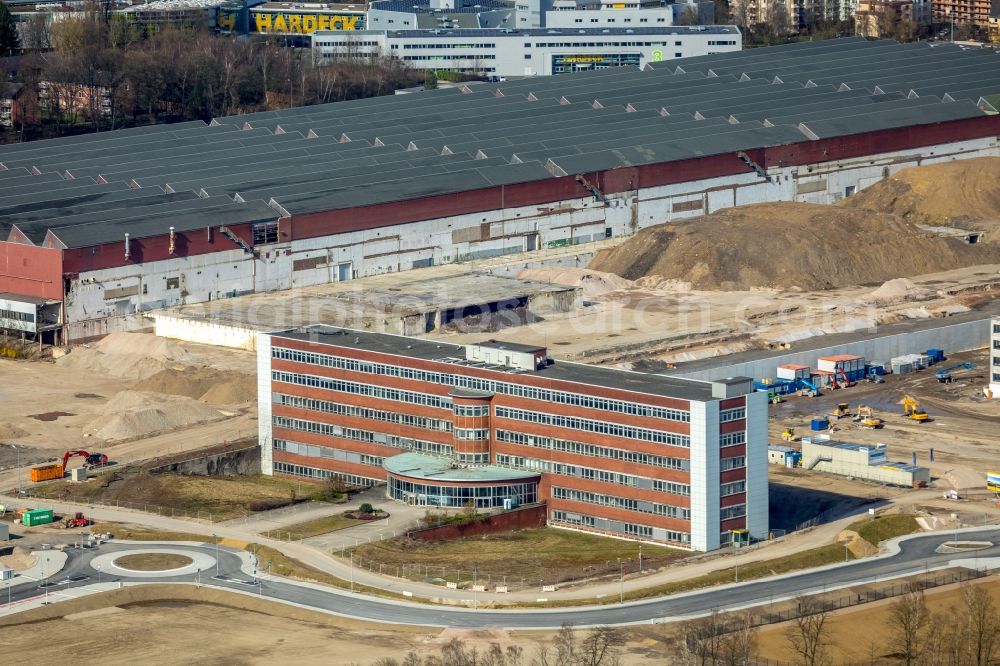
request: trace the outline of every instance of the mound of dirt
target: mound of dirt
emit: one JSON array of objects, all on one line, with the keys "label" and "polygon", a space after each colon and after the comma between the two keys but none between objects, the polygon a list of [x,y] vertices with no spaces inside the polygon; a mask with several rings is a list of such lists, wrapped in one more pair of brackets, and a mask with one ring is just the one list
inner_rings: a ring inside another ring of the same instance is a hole
[{"label": "mound of dirt", "polygon": [[597,298],[611,292],[626,289],[632,286],[631,281],[614,274],[579,268],[538,268],[524,269],[517,274],[517,278],[580,287],[585,298]]},{"label": "mound of dirt", "polygon": [[173,365],[190,363],[190,353],[183,347],[151,334],[117,332],[109,335],[93,345],[77,347],[66,355],[55,360],[56,364],[86,372],[93,372],[128,379],[145,379],[154,375]]},{"label": "mound of dirt", "polygon": [[599,252],[587,268],[614,273],[632,281],[651,276],[690,282],[696,290],[744,290],[756,288],[794,288],[816,290],[882,282],[901,276],[914,276],[974,265],[1000,262],[1000,245],[985,243],[972,245],[926,232],[897,216],[859,209],[790,202],[779,202],[728,209],[679,223],[670,223],[647,228],[615,248]]},{"label": "mound of dirt", "polygon": [[198,399],[211,404],[224,405],[250,402],[255,399],[257,390],[255,377],[244,373],[226,372],[207,367],[190,367],[186,368],[168,368],[142,380],[134,386],[135,390],[183,396]]},{"label": "mound of dirt", "polygon": [[85,432],[105,441],[125,441],[179,428],[222,419],[225,415],[199,401],[185,396],[175,396],[139,391],[124,391],[115,395],[107,404],[101,415],[85,426]]},{"label": "mound of dirt", "polygon": [[0,441],[25,437],[29,435],[28,432],[12,424],[4,423],[0,423]]},{"label": "mound of dirt", "polygon": [[16,571],[23,571],[33,567],[36,563],[36,556],[31,553],[28,549],[21,546],[15,546],[10,554],[0,558],[0,566],[10,568]]},{"label": "mound of dirt", "polygon": [[896,278],[885,282],[878,288],[867,295],[867,300],[876,304],[887,304],[921,300],[932,298],[934,295],[930,290],[919,287],[907,278]]},{"label": "mound of dirt", "polygon": [[199,397],[202,401],[215,405],[228,405],[249,403],[257,400],[257,392],[256,377],[249,375],[231,373],[232,378],[228,381],[213,385],[207,392]]},{"label": "mound of dirt", "polygon": [[875,184],[842,201],[839,205],[851,208],[859,208],[895,214],[914,222],[936,225],[962,224],[967,221],[1000,219],[1000,157],[984,157],[916,167],[903,170],[893,176]]}]

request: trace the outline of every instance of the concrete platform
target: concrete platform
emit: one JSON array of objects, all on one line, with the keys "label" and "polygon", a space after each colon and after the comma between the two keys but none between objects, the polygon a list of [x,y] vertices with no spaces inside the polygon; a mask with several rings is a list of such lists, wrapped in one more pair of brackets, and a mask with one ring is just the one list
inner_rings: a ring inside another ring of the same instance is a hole
[{"label": "concrete platform", "polygon": [[196,304],[152,313],[157,335],[193,342],[254,350],[256,343],[256,334],[318,323],[400,335],[420,335],[441,329],[468,332],[475,330],[494,331],[535,321],[549,314],[573,311],[583,304],[579,288],[480,272],[432,276],[413,271],[338,283]]}]

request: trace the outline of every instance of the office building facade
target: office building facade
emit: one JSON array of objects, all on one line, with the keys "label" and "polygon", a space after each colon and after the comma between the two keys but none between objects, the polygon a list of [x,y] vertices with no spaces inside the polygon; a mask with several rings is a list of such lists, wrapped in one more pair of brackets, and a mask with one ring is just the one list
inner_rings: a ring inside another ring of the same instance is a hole
[{"label": "office building facade", "polygon": [[338,477],[350,486],[386,485],[390,498],[416,505],[489,509],[545,501],[550,525],[706,551],[718,548],[734,539],[766,538],[768,530],[767,471],[767,395],[752,392],[749,378],[701,382],[552,360],[545,349],[492,341],[464,346],[319,326],[261,336],[258,342],[260,430],[264,474],[318,480]]}]

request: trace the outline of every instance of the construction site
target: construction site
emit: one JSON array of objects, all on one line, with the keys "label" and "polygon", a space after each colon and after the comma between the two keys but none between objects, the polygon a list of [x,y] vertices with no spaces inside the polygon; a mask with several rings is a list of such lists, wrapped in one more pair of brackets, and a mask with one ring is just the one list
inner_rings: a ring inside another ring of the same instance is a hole
[{"label": "construction site", "polygon": [[[478,535],[456,539],[454,548],[421,545],[407,536],[423,519],[423,510],[388,500],[385,489],[338,488],[318,499],[329,485],[284,476],[262,478],[259,464],[232,472],[186,465],[190,457],[209,457],[258,442],[259,397],[271,391],[257,373],[258,342],[264,334],[317,324],[411,337],[439,345],[475,345],[494,335],[527,349],[546,349],[560,360],[698,381],[745,376],[767,399],[769,534],[740,556],[738,567],[758,564],[760,577],[782,570],[777,562],[803,555],[802,568],[874,555],[884,540],[862,536],[858,520],[867,516],[912,516],[917,530],[950,530],[1000,522],[999,487],[987,483],[987,473],[1000,471],[1000,447],[991,433],[1000,422],[993,322],[1000,314],[1000,157],[992,134],[950,157],[912,148],[907,159],[879,161],[876,174],[821,198],[805,179],[793,201],[740,202],[735,186],[727,208],[705,192],[685,211],[682,192],[672,191],[671,212],[606,238],[602,230],[552,243],[529,241],[515,251],[472,253],[444,266],[429,261],[402,272],[372,269],[374,274],[219,299],[174,299],[127,314],[129,332],[105,333],[116,325],[87,323],[76,327],[79,343],[65,344],[56,336],[28,340],[11,329],[0,344],[0,487],[19,549],[0,548],[0,567],[27,572],[39,563],[31,548],[73,541],[90,520],[142,534],[146,514],[163,534],[223,538],[240,551],[260,543],[308,565],[307,580],[343,585],[345,567],[367,562],[366,584],[373,590],[389,578],[441,591],[436,603],[464,604],[454,594],[480,587],[478,575],[545,568],[544,552],[525,563],[509,553],[488,562],[488,540]],[[546,586],[544,601],[601,603],[655,586],[677,592],[685,579],[728,575],[737,551],[699,554],[666,548],[648,569],[623,545],[585,563],[594,576]],[[416,633],[349,623],[343,649],[373,641],[366,663],[399,653],[394,639],[425,653],[454,635],[507,645],[523,639],[517,635]],[[220,593],[184,599],[178,631],[238,620],[256,606]],[[78,604],[80,613],[114,613],[130,622],[166,621],[160,602],[132,591],[118,607]],[[388,507],[385,527],[340,524],[334,494]],[[540,593],[531,582],[504,584],[476,602],[498,606],[532,603]],[[395,570],[396,558],[453,558],[460,573],[434,577]],[[654,657],[658,636],[637,630],[630,635],[628,664]],[[310,615],[295,616],[317,644],[329,638]],[[274,629],[266,613],[245,629],[245,640]],[[51,530],[13,511],[51,510]],[[212,620],[203,606],[223,597],[234,606]],[[279,647],[261,639],[255,644],[263,663]],[[589,205],[574,213],[552,208],[550,215],[589,215],[591,192],[581,192]],[[837,178],[833,161],[808,178]],[[583,551],[573,535],[552,548]],[[334,270],[323,254],[308,270]],[[73,502],[96,507],[77,514]],[[773,644],[769,655],[788,658]]]}]

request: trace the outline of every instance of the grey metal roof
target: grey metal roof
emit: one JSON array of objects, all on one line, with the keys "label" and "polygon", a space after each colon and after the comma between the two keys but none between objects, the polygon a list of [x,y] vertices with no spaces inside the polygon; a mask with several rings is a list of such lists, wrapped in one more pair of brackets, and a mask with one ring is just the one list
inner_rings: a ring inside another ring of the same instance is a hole
[{"label": "grey metal roof", "polygon": [[[735,155],[738,151],[900,127],[918,126],[982,116],[990,108],[979,100],[1000,93],[1000,56],[991,49],[963,49],[950,45],[900,44],[851,38],[730,52],[653,64],[642,71],[630,67],[487,84],[481,83],[405,96],[388,96],[219,118],[213,121],[162,125],[5,146],[0,157],[0,239],[15,224],[37,242],[49,232],[71,248],[130,233],[134,238],[165,233],[168,225],[181,229],[185,212],[192,214],[196,227],[211,223],[213,213],[232,222],[341,209],[549,179],[553,177],[710,155]],[[501,33],[516,38],[570,38],[581,31],[534,29]],[[663,35],[663,29],[585,29],[582,34]],[[727,33],[732,27],[679,28],[675,32]],[[464,36],[499,33],[451,29],[442,33]]]},{"label": "grey metal roof", "polygon": [[[529,374],[538,377],[581,383],[592,386],[613,388],[651,395],[666,396],[698,401],[713,401],[711,384],[706,382],[556,360],[557,361]],[[273,334],[277,338],[307,340],[410,358],[429,360],[465,359],[464,346],[382,333],[375,333],[322,325],[316,325]],[[517,375],[498,370],[496,374],[498,380]]]}]

